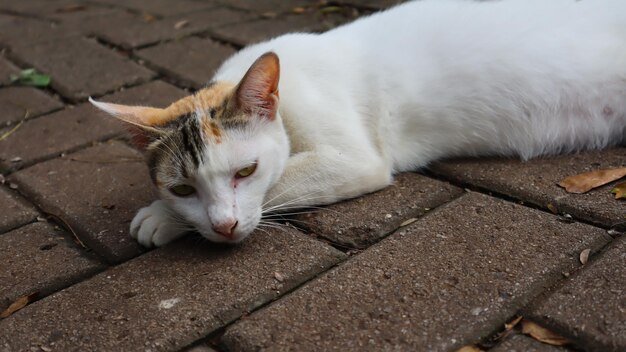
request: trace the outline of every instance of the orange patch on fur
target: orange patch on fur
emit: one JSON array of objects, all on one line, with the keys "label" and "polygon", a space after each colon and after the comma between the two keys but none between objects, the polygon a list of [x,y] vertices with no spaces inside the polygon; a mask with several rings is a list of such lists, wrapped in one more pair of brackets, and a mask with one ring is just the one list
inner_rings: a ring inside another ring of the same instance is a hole
[{"label": "orange patch on fur", "polygon": [[215,121],[211,121],[210,118],[206,118],[203,120],[202,127],[203,133],[207,138],[211,138],[212,137],[215,141],[217,143],[221,143],[221,140],[222,132],[220,128]]}]

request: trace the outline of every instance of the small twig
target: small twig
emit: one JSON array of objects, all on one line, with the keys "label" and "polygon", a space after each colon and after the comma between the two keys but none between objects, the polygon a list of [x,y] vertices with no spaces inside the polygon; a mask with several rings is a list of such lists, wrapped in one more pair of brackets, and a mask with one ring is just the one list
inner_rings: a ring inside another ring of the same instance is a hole
[{"label": "small twig", "polygon": [[24,116],[16,126],[15,126],[10,130],[0,136],[0,141],[2,141],[12,134],[13,133],[21,126],[28,117],[29,115],[29,110],[26,110]]},{"label": "small twig", "polygon": [[69,223],[59,216],[55,214],[49,212],[45,212],[45,214],[51,216],[56,219],[63,223],[64,226],[71,232],[74,237],[75,241],[84,249],[88,249],[88,248],[80,239],[77,234],[69,224]]}]

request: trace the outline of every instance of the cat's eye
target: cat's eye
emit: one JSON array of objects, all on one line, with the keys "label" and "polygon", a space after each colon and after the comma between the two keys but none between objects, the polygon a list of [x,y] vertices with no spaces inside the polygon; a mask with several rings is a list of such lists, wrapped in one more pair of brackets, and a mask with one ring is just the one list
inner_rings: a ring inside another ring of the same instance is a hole
[{"label": "cat's eye", "polygon": [[177,196],[182,197],[186,197],[195,194],[196,190],[193,186],[188,185],[184,184],[180,184],[169,188],[170,191]]},{"label": "cat's eye", "polygon": [[257,163],[255,163],[239,170],[235,175],[236,178],[244,178],[249,176],[252,174],[253,174],[257,167]]}]

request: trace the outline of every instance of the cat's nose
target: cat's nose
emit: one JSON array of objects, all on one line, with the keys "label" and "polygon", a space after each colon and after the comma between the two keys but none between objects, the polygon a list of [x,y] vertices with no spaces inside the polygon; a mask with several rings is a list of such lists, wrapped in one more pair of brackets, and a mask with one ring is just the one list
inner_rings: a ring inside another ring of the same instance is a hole
[{"label": "cat's nose", "polygon": [[238,223],[238,221],[233,218],[213,225],[212,227],[214,231],[218,234],[227,238],[228,239],[233,239],[234,235],[234,230],[236,227]]}]

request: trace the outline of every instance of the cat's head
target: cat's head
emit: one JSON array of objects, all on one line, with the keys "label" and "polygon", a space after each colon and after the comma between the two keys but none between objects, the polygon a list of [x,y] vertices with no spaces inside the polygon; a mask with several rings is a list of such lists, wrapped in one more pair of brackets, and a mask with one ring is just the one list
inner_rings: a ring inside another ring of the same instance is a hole
[{"label": "cat's head", "polygon": [[267,53],[257,59],[239,83],[215,82],[191,96],[185,97],[164,109],[121,105],[91,101],[97,107],[127,123],[133,134],[133,143],[145,151],[151,178],[158,189],[161,197],[169,203],[171,208],[187,222],[192,225],[205,237],[213,241],[235,243],[241,241],[257,227],[261,217],[264,198],[270,187],[275,184],[282,173],[289,153],[288,141],[278,111],[279,60],[275,54]]}]

